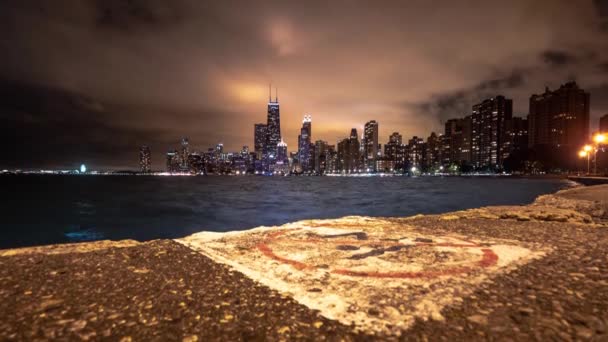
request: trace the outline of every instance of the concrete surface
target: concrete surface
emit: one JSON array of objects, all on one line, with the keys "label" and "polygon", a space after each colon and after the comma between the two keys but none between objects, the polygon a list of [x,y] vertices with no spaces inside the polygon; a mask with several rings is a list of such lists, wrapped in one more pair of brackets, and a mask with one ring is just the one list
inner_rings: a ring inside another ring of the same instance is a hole
[{"label": "concrete surface", "polygon": [[608,218],[605,203],[608,186],[573,189],[541,197],[532,205],[489,207],[437,215],[419,215],[407,218],[378,218],[350,217],[333,220],[313,220],[226,234],[202,233],[176,240],[101,242],[0,251],[0,340],[164,340],[200,341],[217,340],[535,340],[608,340]]}]

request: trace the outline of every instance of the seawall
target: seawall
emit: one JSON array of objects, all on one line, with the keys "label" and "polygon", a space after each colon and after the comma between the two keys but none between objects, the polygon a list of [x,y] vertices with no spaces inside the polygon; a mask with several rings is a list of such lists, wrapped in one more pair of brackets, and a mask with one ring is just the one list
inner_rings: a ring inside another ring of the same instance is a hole
[{"label": "seawall", "polygon": [[608,338],[608,185],[575,188],[539,197],[533,204],[522,206],[495,206],[434,215],[420,215],[404,218],[347,217],[333,220],[306,220],[275,227],[261,227],[243,232],[195,234],[178,240],[132,241],[108,241],[4,250],[0,254],[0,340],[154,340],[347,340],[384,339],[477,340],[494,339],[537,340],[557,339],[600,340]]}]

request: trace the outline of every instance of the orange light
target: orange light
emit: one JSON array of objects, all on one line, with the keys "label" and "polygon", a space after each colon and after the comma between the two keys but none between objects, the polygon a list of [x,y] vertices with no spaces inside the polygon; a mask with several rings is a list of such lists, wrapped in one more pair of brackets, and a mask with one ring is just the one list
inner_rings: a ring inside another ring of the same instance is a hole
[{"label": "orange light", "polygon": [[588,152],[592,150],[592,146],[588,145],[586,145],[583,147],[583,151]]},{"label": "orange light", "polygon": [[583,151],[585,150],[579,152],[579,157],[586,157],[587,155],[587,151]]},{"label": "orange light", "polygon": [[601,134],[601,133],[594,136],[594,141],[599,144],[604,143],[606,140],[606,134]]}]

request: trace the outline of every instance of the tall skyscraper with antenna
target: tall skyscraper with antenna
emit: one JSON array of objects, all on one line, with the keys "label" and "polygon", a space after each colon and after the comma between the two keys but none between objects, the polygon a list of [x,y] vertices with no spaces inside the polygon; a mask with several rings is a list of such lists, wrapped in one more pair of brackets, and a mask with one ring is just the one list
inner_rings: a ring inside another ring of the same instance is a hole
[{"label": "tall skyscraper with antenna", "polygon": [[264,147],[264,154],[263,158],[265,171],[272,171],[273,167],[276,162],[278,153],[277,147],[281,140],[280,117],[280,109],[278,99],[278,89],[275,88],[275,100],[272,102],[271,92],[271,88],[269,85],[269,98],[267,114],[266,139]]}]

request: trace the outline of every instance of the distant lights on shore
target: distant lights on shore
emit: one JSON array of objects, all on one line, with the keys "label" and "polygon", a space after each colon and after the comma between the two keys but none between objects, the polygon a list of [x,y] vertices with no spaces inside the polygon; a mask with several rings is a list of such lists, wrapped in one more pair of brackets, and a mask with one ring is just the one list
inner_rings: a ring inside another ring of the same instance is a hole
[{"label": "distant lights on shore", "polygon": [[81,164],[80,168],[80,172],[82,173],[86,173],[87,169],[85,165],[86,164]]}]

